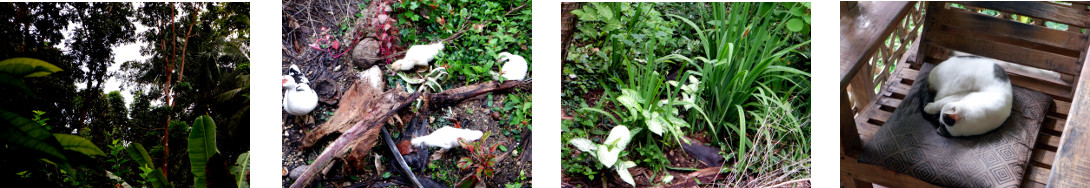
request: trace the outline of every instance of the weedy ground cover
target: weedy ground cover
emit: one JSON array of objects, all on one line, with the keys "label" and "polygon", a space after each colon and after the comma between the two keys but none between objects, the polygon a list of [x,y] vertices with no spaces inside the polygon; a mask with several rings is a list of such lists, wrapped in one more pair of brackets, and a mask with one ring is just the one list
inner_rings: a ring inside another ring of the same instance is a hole
[{"label": "weedy ground cover", "polygon": [[[563,66],[563,107],[565,114],[562,129],[564,179],[573,184],[587,184],[605,177],[615,184],[641,186],[707,184],[738,186],[765,186],[809,177],[809,77],[809,3],[584,3],[580,9],[570,10],[578,19],[566,60]],[[715,175],[709,178],[674,178],[696,172]],[[614,161],[634,161],[634,166],[622,166],[627,172],[620,172]],[[632,130],[618,140],[614,130],[621,127]],[[695,145],[711,146],[712,150],[699,150]],[[720,163],[697,162],[717,159]]]}]

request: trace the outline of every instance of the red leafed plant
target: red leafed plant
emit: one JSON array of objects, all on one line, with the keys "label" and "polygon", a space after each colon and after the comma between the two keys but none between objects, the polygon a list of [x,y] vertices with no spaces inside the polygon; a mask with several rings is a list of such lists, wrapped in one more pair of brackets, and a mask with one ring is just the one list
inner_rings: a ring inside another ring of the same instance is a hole
[{"label": "red leafed plant", "polygon": [[463,157],[459,160],[458,159],[457,167],[462,170],[473,169],[474,173],[470,175],[475,177],[476,182],[484,182],[485,178],[491,177],[495,174],[493,167],[498,161],[496,150],[502,143],[496,143],[490,146],[484,145],[490,135],[490,132],[485,132],[480,140],[473,142],[467,142],[463,139],[459,138],[459,142],[462,148],[468,150],[471,156]]},{"label": "red leafed plant", "polygon": [[[375,3],[370,7],[374,8],[374,17],[371,21],[370,25],[374,28],[375,33],[379,43],[379,57],[385,57],[395,53],[400,49],[399,45],[400,41],[400,34],[399,30],[396,26],[396,19],[392,15],[392,7],[390,6],[393,2],[393,0],[376,0],[371,3]],[[386,59],[386,63],[390,63],[390,59]]]}]

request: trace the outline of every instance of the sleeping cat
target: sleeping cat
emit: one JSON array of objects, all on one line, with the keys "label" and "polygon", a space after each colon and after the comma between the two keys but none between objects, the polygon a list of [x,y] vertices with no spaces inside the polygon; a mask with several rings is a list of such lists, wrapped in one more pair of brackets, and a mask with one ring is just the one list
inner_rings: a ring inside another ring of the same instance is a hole
[{"label": "sleeping cat", "polygon": [[925,116],[930,121],[934,118],[939,124],[938,133],[945,136],[970,136],[984,134],[999,127],[1010,115],[1013,97],[1010,80],[997,60],[973,55],[956,55],[936,66],[925,79],[925,81],[921,87],[926,87],[929,91],[922,94],[921,99],[927,98],[922,102],[928,102],[923,108]]}]

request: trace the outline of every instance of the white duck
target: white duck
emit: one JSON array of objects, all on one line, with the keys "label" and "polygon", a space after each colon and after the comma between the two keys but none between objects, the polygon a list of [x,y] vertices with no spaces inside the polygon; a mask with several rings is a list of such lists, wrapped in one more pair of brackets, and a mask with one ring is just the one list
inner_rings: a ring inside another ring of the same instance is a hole
[{"label": "white duck", "polygon": [[297,66],[293,64],[289,69],[288,74],[283,76],[282,81],[282,87],[286,90],[283,97],[283,109],[288,113],[294,115],[305,115],[309,113],[317,106],[318,98],[314,90],[309,87],[309,81],[303,74]]},{"label": "white duck", "polygon": [[493,73],[494,80],[499,80],[499,76],[503,77],[507,80],[521,80],[525,79],[528,69],[528,65],[525,58],[521,56],[512,54],[507,52],[501,52],[498,56],[499,58],[499,62],[507,61],[501,68],[500,74]]},{"label": "white duck", "polygon": [[436,55],[444,49],[444,45],[441,41],[437,43],[424,45],[415,45],[411,47],[407,50],[404,58],[396,61],[390,64],[391,68],[400,71],[407,71],[412,69],[418,66],[427,66],[430,61],[434,60]]},{"label": "white duck", "polygon": [[481,131],[448,127],[450,126],[444,126],[425,136],[413,138],[411,141],[411,145],[417,146],[440,147],[444,149],[449,149],[459,145],[458,138],[464,138],[467,142],[479,139],[484,135]]}]

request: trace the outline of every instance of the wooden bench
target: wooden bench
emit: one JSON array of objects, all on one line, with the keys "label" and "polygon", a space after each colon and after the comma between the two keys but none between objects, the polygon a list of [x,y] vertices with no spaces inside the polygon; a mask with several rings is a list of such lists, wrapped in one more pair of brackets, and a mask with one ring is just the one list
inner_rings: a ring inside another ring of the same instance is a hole
[{"label": "wooden bench", "polygon": [[[857,163],[857,157],[863,146],[886,121],[906,96],[923,64],[938,64],[947,58],[952,50],[956,50],[1056,72],[1062,76],[1058,79],[1008,69],[1012,84],[1044,93],[1054,97],[1054,105],[1050,109],[1032,151],[1032,155],[1023,180],[1023,187],[1044,187],[1048,185],[1061,185],[1065,187],[1090,187],[1090,133],[1090,91],[1085,86],[1090,80],[1080,75],[1090,74],[1090,69],[1082,67],[1087,63],[1088,34],[1084,31],[1090,24],[1090,5],[1086,2],[1057,3],[1052,2],[841,2],[841,80],[840,84],[841,116],[841,183],[846,187],[869,187],[873,184],[889,186],[932,187],[929,183],[873,165]],[[1067,30],[1058,30],[1045,27],[1054,23],[1068,25]],[[1010,19],[1032,20],[1030,25]],[[996,15],[981,14],[981,10],[1000,14]],[[889,65],[896,67],[890,72]]]}]

